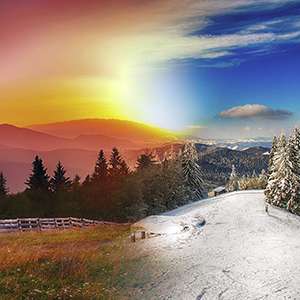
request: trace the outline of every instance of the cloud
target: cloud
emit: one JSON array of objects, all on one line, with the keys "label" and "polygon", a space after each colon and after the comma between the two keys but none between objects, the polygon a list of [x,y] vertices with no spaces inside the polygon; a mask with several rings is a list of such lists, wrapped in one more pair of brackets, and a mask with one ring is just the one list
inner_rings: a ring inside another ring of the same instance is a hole
[{"label": "cloud", "polygon": [[220,112],[219,116],[222,118],[227,119],[244,119],[259,118],[275,120],[282,120],[287,119],[292,116],[292,112],[286,110],[278,109],[274,109],[270,107],[264,105],[258,104],[247,104],[245,105],[233,107],[227,110]]},{"label": "cloud", "polygon": [[[286,26],[288,21],[293,24],[300,21],[292,16],[283,21],[280,27],[274,25],[274,20],[253,18],[247,26],[234,27],[230,17],[220,23],[213,18],[220,15],[254,13],[260,9],[270,13],[274,7],[280,8],[295,1],[264,0],[260,3],[256,0],[213,1],[209,0],[196,1],[188,0],[145,1],[127,0],[95,1],[74,0],[66,11],[63,1],[53,0],[51,4],[46,1],[36,4],[35,0],[29,5],[14,5],[9,2],[0,9],[0,27],[7,29],[0,33],[3,47],[0,59],[0,82],[14,79],[47,76],[75,77],[80,76],[129,77],[126,72],[135,73],[149,68],[192,59],[214,62],[224,60],[216,66],[224,67],[232,65],[224,59],[235,60],[235,50],[242,48],[261,49],[269,45],[299,42],[300,31],[298,27]],[[203,33],[211,23],[221,29],[218,35],[214,30]],[[18,20],[10,27],[12,18]],[[227,30],[233,26],[235,30]]]}]

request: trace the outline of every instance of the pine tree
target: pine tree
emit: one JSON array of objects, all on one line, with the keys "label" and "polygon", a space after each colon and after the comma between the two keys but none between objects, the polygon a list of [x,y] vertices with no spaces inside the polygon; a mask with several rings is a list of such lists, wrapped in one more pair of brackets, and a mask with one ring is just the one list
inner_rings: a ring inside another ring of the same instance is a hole
[{"label": "pine tree", "polygon": [[0,197],[6,197],[8,193],[7,182],[6,178],[5,178],[3,173],[1,171],[0,176]]},{"label": "pine tree", "polygon": [[80,181],[81,179],[79,175],[77,174],[76,174],[73,179],[71,185],[72,192],[73,191],[78,191],[80,187]]},{"label": "pine tree", "polygon": [[271,169],[272,171],[274,161],[274,157],[276,154],[276,153],[278,146],[278,138],[275,136],[274,135],[271,148],[269,156],[269,169],[268,167],[269,176],[272,172]]},{"label": "pine tree", "polygon": [[290,159],[292,166],[292,179],[291,177],[292,185],[292,190],[290,198],[288,200],[287,205],[287,209],[292,212],[296,211],[300,205],[300,194],[299,196],[300,190],[300,160],[299,162],[300,156],[299,152],[300,148],[300,134],[299,129],[295,128],[292,133],[289,139],[288,146],[287,144],[288,150],[288,155]]},{"label": "pine tree", "polygon": [[275,173],[277,172],[278,166],[275,166],[274,161],[275,163],[275,159],[279,154],[280,147],[285,147],[285,142],[286,144],[285,137],[281,135],[280,139],[275,136],[273,138],[272,145],[269,157],[268,173],[268,182],[265,190],[266,202],[270,203],[270,205],[273,201],[273,199],[275,188]]},{"label": "pine tree", "polygon": [[121,176],[125,176],[129,174],[130,172],[130,170],[126,162],[124,161],[126,160],[122,160],[120,167],[120,174]]},{"label": "pine tree", "polygon": [[50,181],[51,190],[56,193],[57,192],[61,192],[70,190],[71,185],[71,181],[70,178],[65,176],[66,172],[66,171],[60,161],[59,161],[54,172],[54,174]]},{"label": "pine tree", "polygon": [[129,168],[126,163],[121,156],[117,148],[113,148],[112,151],[109,163],[110,167],[108,170],[109,171],[109,175],[113,178],[116,178],[130,174],[129,173]]},{"label": "pine tree", "polygon": [[203,179],[203,175],[201,171],[200,167],[197,162],[198,160],[198,155],[197,150],[194,143],[188,143],[184,144],[184,148],[182,154],[182,170],[185,183],[189,186],[194,193],[197,200],[198,199],[202,199],[204,196]]},{"label": "pine tree", "polygon": [[263,168],[259,176],[259,188],[261,189],[265,189],[267,185],[268,181],[268,177],[266,172]]},{"label": "pine tree", "polygon": [[229,180],[227,189],[231,192],[236,191],[239,189],[239,181],[235,166],[236,165],[232,165],[232,169]]},{"label": "pine tree", "polygon": [[248,188],[248,177],[245,175],[243,175],[238,181],[238,186],[240,190],[247,190]]},{"label": "pine tree", "polygon": [[150,154],[142,154],[138,157],[137,162],[137,167],[136,167],[138,171],[140,171],[148,168],[155,164],[155,159],[154,161],[153,156],[150,152]]},{"label": "pine tree", "polygon": [[108,175],[108,167],[104,152],[103,150],[100,150],[96,163],[93,175],[92,176],[92,181],[98,183],[104,180]]},{"label": "pine tree", "polygon": [[48,191],[50,186],[49,181],[49,177],[47,173],[47,169],[44,166],[42,159],[39,158],[39,156],[36,156],[32,164],[33,168],[32,169],[32,173],[29,178],[25,183],[28,187],[27,190],[31,190],[35,191],[37,190],[44,191]]},{"label": "pine tree", "polygon": [[295,175],[295,172],[292,160],[293,160],[293,148],[291,145],[291,140],[287,143],[284,135],[281,135],[278,144],[278,148],[274,157],[273,165],[271,171],[266,191],[267,195],[267,200],[271,203],[277,206],[282,207],[286,207],[288,202],[294,197],[295,191],[295,184],[298,180]]},{"label": "pine tree", "polygon": [[88,187],[91,183],[91,176],[89,175],[87,175],[84,180],[82,184],[83,187]]}]

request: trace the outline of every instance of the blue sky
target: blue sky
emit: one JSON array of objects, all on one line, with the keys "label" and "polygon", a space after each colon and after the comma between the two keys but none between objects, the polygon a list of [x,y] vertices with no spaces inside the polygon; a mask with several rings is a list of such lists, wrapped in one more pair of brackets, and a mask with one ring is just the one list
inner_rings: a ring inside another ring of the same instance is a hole
[{"label": "blue sky", "polygon": [[[299,123],[300,99],[300,1],[246,1],[247,5],[235,6],[231,9],[221,10],[214,14],[199,18],[200,24],[198,29],[194,24],[187,35],[192,38],[202,39],[210,45],[202,51],[188,54],[181,59],[173,59],[168,64],[168,68],[164,69],[148,84],[147,88],[152,91],[148,97],[162,98],[167,102],[172,97],[173,104],[168,113],[174,112],[173,126],[179,128],[183,126],[190,128],[189,132],[204,137],[231,138],[238,138],[264,136],[270,136],[289,129]],[[234,108],[230,113],[221,113]],[[178,111],[182,112],[182,116],[178,118]],[[197,17],[193,16],[194,20],[196,24]]]}]

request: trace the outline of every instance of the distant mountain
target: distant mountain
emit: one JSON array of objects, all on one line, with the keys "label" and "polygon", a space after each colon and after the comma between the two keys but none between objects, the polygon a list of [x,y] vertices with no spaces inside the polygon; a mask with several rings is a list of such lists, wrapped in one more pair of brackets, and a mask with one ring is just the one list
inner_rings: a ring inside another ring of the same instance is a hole
[{"label": "distant mountain", "polygon": [[247,150],[248,148],[259,147],[267,148],[267,149],[271,148],[272,142],[270,141],[236,141],[238,142],[228,143],[221,143],[217,146],[229,148],[235,150]]},{"label": "distant mountain", "polygon": [[80,135],[72,140],[72,145],[73,143],[74,148],[80,148],[92,150],[96,150],[101,148],[106,149],[112,149],[113,147],[117,147],[122,149],[133,148],[137,148],[141,146],[129,140],[123,139],[118,139],[118,138],[101,135]]},{"label": "distant mountain", "polygon": [[70,142],[66,139],[43,133],[26,128],[17,127],[12,125],[6,124],[0,124],[0,143],[4,146],[15,148],[19,148],[39,150],[45,150],[61,148],[65,147]]},{"label": "distant mountain", "polygon": [[[215,145],[210,145],[198,143],[196,145],[199,156],[199,160],[198,162],[202,170],[207,186],[211,188],[220,185],[224,185],[229,178],[231,171],[232,165],[235,165],[237,171],[240,176],[247,175],[252,175],[254,170],[258,175],[262,169],[268,170],[268,161],[269,157],[268,154],[270,149],[266,147],[251,147],[244,150],[236,150],[224,147],[220,147]],[[136,151],[136,150],[127,152],[127,157],[135,157],[141,153],[152,152],[157,160],[161,161],[166,157],[173,157],[181,151],[183,144],[178,142],[174,144],[170,143],[151,149],[148,148]]]},{"label": "distant mountain", "polygon": [[66,138],[74,138],[81,135],[101,135],[129,140],[135,143],[152,143],[173,140],[176,138],[175,134],[165,130],[155,127],[135,122],[115,119],[83,119],[81,120],[74,120],[70,121],[46,124],[33,125],[29,127],[31,129]]},{"label": "distant mountain", "polygon": [[268,161],[269,157],[265,154],[268,153],[269,148],[257,147],[253,147],[243,151],[237,150],[221,147],[215,147],[211,146],[211,148],[208,148],[206,152],[200,153],[199,164],[205,177],[206,181],[210,187],[214,187],[220,185],[224,185],[228,181],[231,171],[232,165],[235,165],[237,172],[239,176],[248,175],[252,175],[254,170],[258,175],[263,169],[268,170]]},{"label": "distant mountain", "polygon": [[189,137],[189,139],[195,141],[193,142],[200,143],[209,145],[213,145],[215,146],[228,148],[234,150],[245,150],[249,148],[258,147],[260,147],[271,148],[272,142],[273,141],[269,138],[265,137],[260,137],[248,139],[239,139],[241,140],[235,139],[232,140],[228,139],[224,140],[216,139],[206,139]]},{"label": "distant mountain", "polygon": [[[102,135],[81,135],[74,138],[67,138],[59,137],[27,128],[21,128],[10,125],[4,124],[0,126],[0,171],[3,171],[7,177],[9,186],[12,192],[20,191],[24,189],[24,182],[31,170],[31,162],[36,154],[42,157],[51,176],[56,164],[60,159],[68,171],[68,175],[72,177],[77,173],[83,178],[88,174],[92,173],[99,149],[104,149],[108,159],[112,147],[116,146],[121,149],[121,153],[131,168],[134,168],[138,156],[143,153],[153,153],[156,160],[161,161],[165,158],[170,159],[174,158],[182,149],[183,143],[179,141],[174,142],[147,144],[133,142],[128,139]],[[236,166],[238,172],[242,175],[246,174],[250,174],[255,170],[258,174],[263,168],[267,169],[268,155],[269,148],[261,147],[248,147],[241,151],[219,146],[214,144],[209,145],[200,143],[196,144],[199,154],[199,163],[207,180],[211,186],[219,185],[225,183],[230,173],[232,164]]]},{"label": "distant mountain", "polygon": [[80,135],[74,138],[66,138],[60,137],[46,133],[31,129],[19,127],[7,124],[0,124],[0,149],[6,147],[28,149],[39,151],[46,151],[58,149],[74,149],[97,150],[102,149],[109,150],[114,147],[117,147],[121,149],[131,149],[144,147],[148,143],[136,142],[121,138],[102,135]]}]

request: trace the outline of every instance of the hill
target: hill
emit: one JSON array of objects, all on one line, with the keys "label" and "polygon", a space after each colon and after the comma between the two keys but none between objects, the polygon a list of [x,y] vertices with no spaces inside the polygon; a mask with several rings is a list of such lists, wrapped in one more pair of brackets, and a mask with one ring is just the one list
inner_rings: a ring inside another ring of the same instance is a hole
[{"label": "hill", "polygon": [[80,120],[76,120],[61,122],[46,124],[33,125],[28,128],[53,135],[68,138],[74,138],[80,135],[101,135],[130,140],[137,143],[155,143],[170,140],[174,140],[176,137],[174,133],[155,127],[135,122],[123,120],[111,119],[84,119]]},{"label": "hill", "polygon": [[[193,203],[155,218],[143,220],[137,224],[146,228],[156,228],[159,223],[165,224],[160,229],[161,236],[140,241],[136,245],[134,251],[143,257],[143,268],[139,265],[128,274],[129,279],[133,273],[136,281],[131,280],[131,285],[140,287],[133,291],[134,299],[284,299],[298,299],[300,292],[299,280],[300,272],[300,259],[298,253],[300,242],[299,236],[300,228],[300,218],[285,211],[271,207],[269,216],[264,211],[265,205],[263,191],[245,191],[226,194],[218,197]],[[169,234],[163,230],[174,226],[176,230],[181,225],[181,231],[175,230],[175,234]],[[205,220],[205,225],[200,228],[194,220],[200,218]]]},{"label": "hill", "polygon": [[44,133],[36,131],[31,129],[18,127],[8,124],[0,124],[0,140],[2,145],[15,148],[19,148],[39,150],[46,150],[60,148],[64,147],[69,144],[69,140]]},{"label": "hill", "polygon": [[0,124],[0,138],[1,144],[0,149],[6,147],[29,149],[40,151],[47,151],[57,149],[72,148],[89,150],[110,149],[113,147],[117,147],[123,149],[132,149],[140,147],[144,147],[147,143],[135,142],[121,138],[111,136],[99,135],[79,135],[74,138],[65,138],[46,133],[31,129],[19,127],[7,124]]}]

